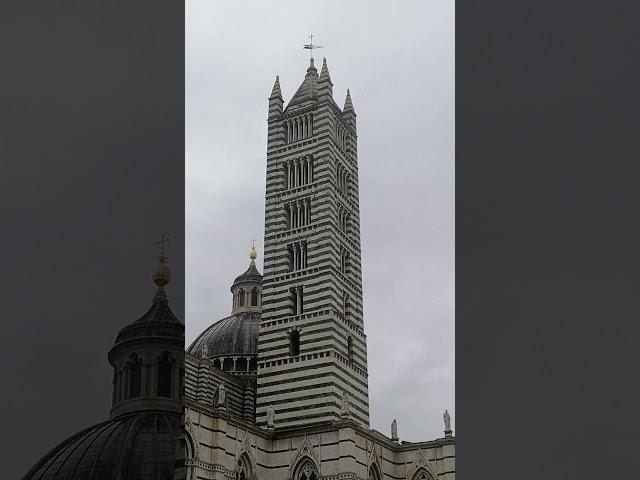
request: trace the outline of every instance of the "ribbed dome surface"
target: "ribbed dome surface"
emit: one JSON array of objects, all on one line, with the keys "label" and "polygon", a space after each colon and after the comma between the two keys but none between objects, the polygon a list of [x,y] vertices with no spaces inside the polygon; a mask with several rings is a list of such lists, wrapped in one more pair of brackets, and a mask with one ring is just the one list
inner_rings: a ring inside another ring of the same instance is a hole
[{"label": "ribbed dome surface", "polygon": [[234,314],[215,323],[203,332],[188,348],[187,352],[193,355],[201,355],[203,345],[206,345],[207,351],[209,357],[238,355],[236,356],[246,356],[257,355],[257,346],[258,328],[260,320],[260,314],[256,312],[243,312]]},{"label": "ribbed dome surface", "polygon": [[23,480],[169,480],[173,478],[176,458],[175,447],[175,437],[182,432],[179,415],[146,412],[116,418],[81,431],[54,448],[27,473]]},{"label": "ribbed dome surface", "polygon": [[184,326],[177,317],[173,314],[166,301],[154,301],[150,308],[137,320],[123,328],[118,334],[115,344],[122,341],[137,337],[146,337],[155,336],[179,338],[184,338]]},{"label": "ribbed dome surface", "polygon": [[234,281],[233,285],[240,283],[246,282],[255,283],[261,283],[263,278],[262,274],[258,271],[256,266],[254,262],[251,262],[249,268],[242,274],[237,277]]}]

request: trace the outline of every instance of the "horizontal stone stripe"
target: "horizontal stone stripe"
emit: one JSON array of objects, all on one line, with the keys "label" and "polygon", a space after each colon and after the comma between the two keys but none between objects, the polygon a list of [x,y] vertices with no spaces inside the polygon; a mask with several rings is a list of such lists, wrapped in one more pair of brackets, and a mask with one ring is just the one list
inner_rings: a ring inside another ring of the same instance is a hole
[{"label": "horizontal stone stripe", "polygon": [[259,398],[261,391],[277,385],[291,385],[295,383],[314,382],[320,383],[326,381],[326,378],[333,378],[350,386],[356,391],[363,396],[368,396],[368,384],[359,377],[344,369],[340,363],[334,361],[328,362],[322,360],[312,366],[314,367],[311,374],[307,366],[301,367],[291,367],[287,368],[284,365],[262,369],[258,378],[257,388]]},{"label": "horizontal stone stripe", "polygon": [[[259,407],[256,415],[256,419],[266,415],[266,411],[265,406],[273,407],[278,417],[285,413],[297,412],[314,408],[321,408],[331,405],[341,410],[341,396],[336,393],[328,393],[324,392],[319,394],[309,394],[301,396],[288,398],[276,398],[265,393],[265,397],[262,403],[262,408]],[[353,394],[350,399],[350,414],[365,420],[368,416],[368,398],[362,399]],[[322,402],[331,396],[337,399],[333,402]],[[277,408],[284,405],[295,405],[287,408]]]}]

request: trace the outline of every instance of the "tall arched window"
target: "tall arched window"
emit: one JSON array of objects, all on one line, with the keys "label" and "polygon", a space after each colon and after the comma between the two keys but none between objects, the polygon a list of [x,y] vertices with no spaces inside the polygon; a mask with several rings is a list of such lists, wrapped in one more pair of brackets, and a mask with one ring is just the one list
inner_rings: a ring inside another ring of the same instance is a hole
[{"label": "tall arched window", "polygon": [[239,297],[239,301],[238,305],[241,307],[245,306],[245,290],[241,288],[238,293]]},{"label": "tall arched window", "polygon": [[353,362],[353,340],[351,336],[349,336],[347,340],[347,346],[348,360],[349,362]]},{"label": "tall arched window", "polygon": [[289,335],[289,356],[298,356],[300,353],[300,335],[298,330],[292,330]]},{"label": "tall arched window", "polygon": [[140,396],[141,392],[141,361],[137,358],[136,354],[132,354],[130,358],[129,394],[130,398],[136,398]]},{"label": "tall arched window", "polygon": [[172,369],[172,364],[168,353],[165,352],[159,360],[158,365],[157,390],[157,395],[161,397],[171,397]]},{"label": "tall arched window", "polygon": [[257,306],[258,304],[258,291],[257,287],[254,287],[251,292],[251,306]]}]

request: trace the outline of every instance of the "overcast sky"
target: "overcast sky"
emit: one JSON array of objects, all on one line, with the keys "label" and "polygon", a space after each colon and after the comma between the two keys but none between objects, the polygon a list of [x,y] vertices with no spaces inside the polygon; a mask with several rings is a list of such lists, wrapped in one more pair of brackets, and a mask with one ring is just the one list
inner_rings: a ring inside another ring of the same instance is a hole
[{"label": "overcast sky", "polygon": [[337,104],[342,106],[349,87],[357,114],[365,333],[368,337],[369,384],[371,427],[389,435],[392,418],[397,418],[400,440],[417,441],[443,436],[442,412],[447,408],[455,421],[454,268],[454,2],[443,0],[426,0],[399,2],[335,1],[219,2],[189,0],[186,5],[186,336],[188,345],[203,329],[231,312],[230,283],[247,268],[251,236],[256,236],[261,268],[264,221],[267,98],[278,74],[286,104],[304,78],[310,55],[302,47],[311,32],[322,49],[316,51],[317,67],[326,56]]}]

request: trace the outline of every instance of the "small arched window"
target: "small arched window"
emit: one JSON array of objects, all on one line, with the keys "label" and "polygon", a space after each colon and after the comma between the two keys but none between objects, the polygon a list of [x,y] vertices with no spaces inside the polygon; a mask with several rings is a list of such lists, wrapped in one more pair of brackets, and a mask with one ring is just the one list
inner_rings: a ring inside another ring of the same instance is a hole
[{"label": "small arched window", "polygon": [[289,337],[289,351],[290,349],[289,356],[298,356],[300,353],[300,335],[298,330],[291,330]]},{"label": "small arched window", "polygon": [[258,291],[257,287],[254,287],[251,292],[251,305],[253,306],[257,306],[258,304]]},{"label": "small arched window", "polygon": [[168,353],[164,353],[160,359],[158,363],[157,391],[157,395],[161,397],[171,397],[172,364]]}]

